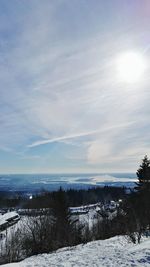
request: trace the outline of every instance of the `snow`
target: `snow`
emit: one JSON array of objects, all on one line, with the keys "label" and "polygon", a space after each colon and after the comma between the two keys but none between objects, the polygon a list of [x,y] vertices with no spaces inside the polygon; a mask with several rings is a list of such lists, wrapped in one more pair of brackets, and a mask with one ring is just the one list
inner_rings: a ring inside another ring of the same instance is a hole
[{"label": "snow", "polygon": [[0,225],[2,225],[8,222],[9,220],[17,218],[19,219],[19,215],[15,212],[13,210],[12,212],[8,212],[2,215],[0,215]]},{"label": "snow", "polygon": [[97,214],[96,210],[89,210],[88,213],[84,214],[80,214],[77,216],[76,216],[81,224],[82,225],[88,226],[90,230],[92,228],[95,223],[96,225],[97,220],[101,217]]},{"label": "snow", "polygon": [[20,216],[14,211],[10,212],[8,212],[2,215],[0,215],[0,221],[2,219],[6,221],[15,217],[16,217]]},{"label": "snow", "polygon": [[55,267],[78,267],[82,266],[91,267],[121,267],[128,266],[132,267],[137,266],[141,266],[145,267],[150,266],[150,238],[144,239],[140,244],[136,245],[129,243],[126,237],[122,236],[118,236],[105,240],[103,240],[90,242],[84,245],[82,244],[75,247],[62,248],[57,251],[53,253],[47,254],[43,254],[35,256],[28,258],[21,262],[3,265],[0,266],[9,267],[48,267],[46,266]]},{"label": "snow", "polygon": [[[96,224],[98,219],[101,220],[102,220],[102,215],[101,217],[100,211],[106,211],[106,213],[109,219],[112,220],[117,214],[117,208],[118,202],[113,201],[112,203],[103,205],[99,203],[78,207],[72,207],[70,208],[72,216],[77,219],[78,219],[81,224],[84,225],[88,226],[90,230],[95,224]],[[85,210],[85,214],[84,212]]]},{"label": "snow", "polygon": [[76,213],[80,214],[78,213],[86,213],[90,210],[93,209],[91,210],[98,208],[100,209],[100,203],[96,203],[96,204],[83,205],[78,207],[70,207],[70,211],[72,214]]}]

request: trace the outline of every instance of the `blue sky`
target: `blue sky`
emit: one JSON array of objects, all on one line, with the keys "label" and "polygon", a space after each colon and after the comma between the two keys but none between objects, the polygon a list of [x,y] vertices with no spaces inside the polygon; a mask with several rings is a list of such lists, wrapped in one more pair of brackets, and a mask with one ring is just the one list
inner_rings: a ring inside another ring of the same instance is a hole
[{"label": "blue sky", "polygon": [[146,154],[150,155],[150,144],[149,140],[150,124],[150,87],[149,66],[147,66],[143,79],[133,84],[118,81],[115,65],[115,61],[118,55],[127,51],[134,51],[144,54],[146,61],[150,63],[150,0],[117,0],[110,1],[90,0],[43,0],[21,0],[0,0],[0,7],[0,173],[77,172],[104,172],[135,171],[142,157]]}]

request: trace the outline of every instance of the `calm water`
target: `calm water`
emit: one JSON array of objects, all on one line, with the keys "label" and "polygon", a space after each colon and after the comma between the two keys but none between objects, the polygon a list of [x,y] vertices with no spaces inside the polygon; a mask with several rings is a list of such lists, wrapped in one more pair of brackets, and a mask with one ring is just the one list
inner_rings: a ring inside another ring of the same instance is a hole
[{"label": "calm water", "polygon": [[103,174],[105,173],[96,174],[92,173],[94,174],[22,174],[4,175],[0,175],[0,190],[3,191],[3,190],[16,191],[20,190],[23,191],[37,191],[42,189],[51,190],[56,190],[61,186],[66,189],[69,188],[84,188],[101,185],[122,186],[124,185],[128,187],[133,187],[136,180],[136,175],[133,173],[119,173]]}]

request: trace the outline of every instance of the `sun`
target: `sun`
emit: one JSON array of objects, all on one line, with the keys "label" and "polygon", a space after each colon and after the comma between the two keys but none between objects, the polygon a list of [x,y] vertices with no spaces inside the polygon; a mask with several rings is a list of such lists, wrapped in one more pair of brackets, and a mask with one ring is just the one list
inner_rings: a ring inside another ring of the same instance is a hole
[{"label": "sun", "polygon": [[146,67],[146,64],[145,59],[143,55],[137,52],[125,52],[119,55],[117,59],[117,74],[120,81],[128,83],[135,83],[141,80],[145,71]]}]

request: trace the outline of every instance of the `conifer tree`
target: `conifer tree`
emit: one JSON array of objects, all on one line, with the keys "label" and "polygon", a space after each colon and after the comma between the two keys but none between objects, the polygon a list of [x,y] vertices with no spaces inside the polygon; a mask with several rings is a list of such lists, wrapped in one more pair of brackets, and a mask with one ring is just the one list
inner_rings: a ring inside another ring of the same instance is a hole
[{"label": "conifer tree", "polygon": [[54,226],[54,230],[55,234],[56,246],[61,247],[71,245],[75,245],[79,243],[81,236],[81,229],[78,223],[78,220],[73,220],[71,214],[68,203],[67,204],[66,194],[64,190],[60,187],[59,191],[56,192],[54,196],[53,202],[53,206]]},{"label": "conifer tree", "polygon": [[143,160],[142,163],[137,171],[138,183],[136,183],[137,187],[134,188],[140,193],[144,192],[142,193],[145,193],[143,194],[148,193],[147,191],[149,191],[150,194],[150,161],[147,156],[148,155],[146,155]]},{"label": "conifer tree", "polygon": [[140,224],[140,228],[144,231],[149,228],[150,228],[150,161],[146,155],[142,161],[142,163],[137,171],[138,182],[136,183],[135,190],[135,211],[138,216],[138,217]]}]

